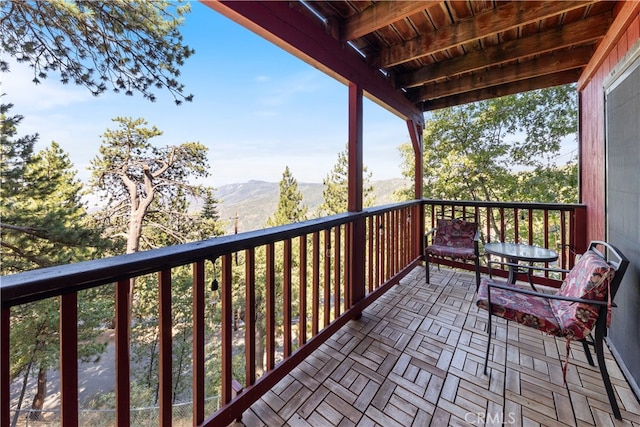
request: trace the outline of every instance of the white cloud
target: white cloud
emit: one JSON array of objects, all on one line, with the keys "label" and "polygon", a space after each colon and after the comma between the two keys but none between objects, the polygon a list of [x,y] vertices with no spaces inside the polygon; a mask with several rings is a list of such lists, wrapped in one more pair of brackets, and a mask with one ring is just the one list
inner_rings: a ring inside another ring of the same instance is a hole
[{"label": "white cloud", "polygon": [[10,60],[10,71],[0,74],[2,81],[2,92],[7,94],[8,100],[17,106],[26,107],[33,111],[41,111],[50,110],[61,106],[66,107],[74,104],[90,102],[94,98],[87,89],[73,85],[66,86],[61,84],[57,79],[57,75],[53,73],[46,79],[40,79],[40,83],[36,85],[33,81],[33,72],[27,64],[19,63]]}]

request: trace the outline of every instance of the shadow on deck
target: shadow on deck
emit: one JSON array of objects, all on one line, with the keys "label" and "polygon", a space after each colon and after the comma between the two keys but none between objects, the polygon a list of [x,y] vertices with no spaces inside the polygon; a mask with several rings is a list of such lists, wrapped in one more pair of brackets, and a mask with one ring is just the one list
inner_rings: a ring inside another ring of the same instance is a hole
[{"label": "shadow on deck", "polygon": [[431,268],[431,285],[424,284],[424,268],[416,268],[413,272],[366,310],[358,321],[351,321],[242,415],[244,426],[362,426],[529,425],[533,426],[640,425],[640,405],[613,358],[607,353],[608,367],[622,413],[623,423],[614,419],[598,369],[588,365],[580,343],[573,344],[566,386],[562,379],[565,340],[546,336],[534,330],[496,318],[489,364],[490,378],[482,373],[486,343],[486,311],[476,308],[474,275],[465,272]]}]

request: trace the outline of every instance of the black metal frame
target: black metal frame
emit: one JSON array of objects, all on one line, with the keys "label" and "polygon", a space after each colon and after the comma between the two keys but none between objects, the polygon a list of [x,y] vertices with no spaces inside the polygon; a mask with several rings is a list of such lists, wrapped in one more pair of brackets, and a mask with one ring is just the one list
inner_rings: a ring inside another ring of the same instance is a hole
[{"label": "black metal frame", "polygon": [[[488,339],[484,365],[484,374],[487,375],[487,365],[491,342],[492,318],[493,313],[491,301],[491,289],[495,288],[550,299],[579,302],[598,306],[598,317],[593,331],[595,336],[591,335],[591,342],[585,338],[581,340],[589,365],[594,366],[592,356],[589,349],[589,344],[594,346],[600,371],[614,415],[617,419],[622,419],[605,362],[603,341],[607,333],[607,315],[608,301],[589,300],[544,293],[502,284],[490,282],[486,282],[487,286],[488,310],[488,322],[487,327]],[[592,241],[588,249],[607,261],[615,270],[615,275],[609,286],[612,304],[619,287],[629,262],[627,258],[615,247],[608,243],[600,241]],[[606,249],[606,253],[598,250],[596,246],[602,246]],[[533,270],[542,269],[539,267],[525,267]],[[554,271],[567,271],[558,269]]]},{"label": "black metal frame", "polygon": [[[476,284],[476,293],[479,288],[480,284],[480,261],[479,248],[480,232],[478,228],[478,223],[471,221],[467,221],[463,219],[462,221],[469,223],[475,224],[474,247],[474,251],[475,255],[474,262],[475,266]],[[426,233],[424,237],[425,255],[425,283],[430,283],[430,275],[429,268],[430,256],[426,249],[429,245],[429,237],[434,235],[433,234],[437,231],[438,227],[433,227],[430,231]],[[456,258],[455,254],[450,256],[450,258]]]}]

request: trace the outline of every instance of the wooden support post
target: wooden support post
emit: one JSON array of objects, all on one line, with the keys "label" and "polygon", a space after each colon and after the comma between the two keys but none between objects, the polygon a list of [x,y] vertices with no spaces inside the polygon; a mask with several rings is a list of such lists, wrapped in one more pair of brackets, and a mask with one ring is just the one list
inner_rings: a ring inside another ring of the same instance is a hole
[{"label": "wooden support post", "polygon": [[[423,159],[424,151],[421,125],[411,120],[407,120],[407,125],[414,152],[414,168],[415,172],[414,187],[414,195],[415,199],[419,200],[423,198]],[[419,204],[414,209],[412,225],[412,230],[414,238],[412,243],[413,245],[412,251],[414,256],[424,255],[424,251],[423,236],[425,232],[425,213],[423,204]]]},{"label": "wooden support post", "polygon": [[[348,212],[361,212],[363,207],[363,89],[354,83],[349,83],[349,129],[348,152]],[[348,303],[350,307],[365,297],[365,251],[366,245],[365,220],[362,218],[355,221],[352,226],[347,228],[351,236],[347,237],[350,265],[346,268],[349,274],[346,293],[349,299]]]}]

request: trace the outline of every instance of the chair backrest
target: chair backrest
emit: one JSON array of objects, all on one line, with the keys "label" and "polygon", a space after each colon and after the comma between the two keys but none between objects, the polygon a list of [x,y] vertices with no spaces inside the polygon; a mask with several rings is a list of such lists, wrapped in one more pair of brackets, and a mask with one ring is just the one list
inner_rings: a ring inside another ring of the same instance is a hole
[{"label": "chair backrest", "polygon": [[[560,295],[577,298],[602,301],[612,301],[616,293],[629,261],[614,247],[604,242],[592,242],[588,250],[580,259],[566,277],[558,293]],[[568,336],[577,339],[582,339],[592,330],[602,310],[600,306],[591,304],[557,300],[552,300],[551,306],[558,321]],[[612,259],[607,260],[605,254],[597,249],[598,244],[604,246]]]},{"label": "chair backrest", "polygon": [[[629,263],[629,260],[614,246],[608,243],[600,241],[591,241],[588,251],[593,251],[607,261],[615,270],[615,275],[609,286],[610,287],[611,299],[613,301],[623,278]],[[599,246],[603,247],[604,251],[598,249]]]},{"label": "chair backrest", "polygon": [[474,247],[474,240],[477,228],[477,224],[474,222],[465,221],[461,219],[438,219],[436,225],[437,229],[434,239],[434,244],[455,247]]}]

